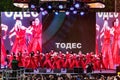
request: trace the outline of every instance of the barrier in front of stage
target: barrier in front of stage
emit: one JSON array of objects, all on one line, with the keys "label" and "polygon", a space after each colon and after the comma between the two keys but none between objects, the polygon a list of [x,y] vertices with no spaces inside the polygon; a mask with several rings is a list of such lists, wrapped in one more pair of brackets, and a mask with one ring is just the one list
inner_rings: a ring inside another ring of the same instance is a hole
[{"label": "barrier in front of stage", "polygon": [[14,70],[10,69],[6,69],[2,71],[2,79],[5,80],[14,80],[12,79],[19,80],[17,79],[22,80],[24,71],[24,69]]}]

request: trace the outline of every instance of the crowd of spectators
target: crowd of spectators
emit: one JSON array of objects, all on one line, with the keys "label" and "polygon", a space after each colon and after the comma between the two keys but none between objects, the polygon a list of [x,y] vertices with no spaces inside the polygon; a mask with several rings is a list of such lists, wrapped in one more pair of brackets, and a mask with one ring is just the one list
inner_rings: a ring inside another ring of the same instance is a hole
[{"label": "crowd of spectators", "polygon": [[[23,80],[120,80],[120,75],[109,75],[95,74],[94,75],[90,74],[69,74],[71,73],[62,74],[56,73],[58,74],[22,74],[22,79]],[[2,78],[2,74],[0,74],[0,80],[4,80]],[[17,80],[21,80],[21,79],[15,79]]]},{"label": "crowd of spectators", "polygon": [[85,74],[83,75],[79,74],[75,74],[73,75],[68,73],[66,74],[43,74],[45,75],[40,74],[36,74],[32,75],[33,74],[28,74],[23,76],[24,78],[24,80],[120,80],[120,75],[109,75],[105,76],[107,75],[103,75],[95,74],[97,75]]}]

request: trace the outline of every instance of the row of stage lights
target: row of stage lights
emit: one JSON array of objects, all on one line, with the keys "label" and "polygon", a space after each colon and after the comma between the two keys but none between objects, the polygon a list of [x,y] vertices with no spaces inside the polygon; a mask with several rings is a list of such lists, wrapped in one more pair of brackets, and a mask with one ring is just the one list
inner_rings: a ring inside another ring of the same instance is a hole
[{"label": "row of stage lights", "polygon": [[46,15],[53,12],[56,14],[54,15],[58,15],[60,13],[58,12],[63,12],[67,15],[72,14],[80,14],[82,17],[87,11],[88,13],[89,7],[89,6],[82,2],[75,2],[71,4],[72,3],[64,2],[44,2],[46,3],[41,3],[40,6],[37,6],[33,4],[29,4],[31,5],[29,6],[31,11],[35,11],[36,9],[37,12],[41,12],[43,14],[41,15]]}]

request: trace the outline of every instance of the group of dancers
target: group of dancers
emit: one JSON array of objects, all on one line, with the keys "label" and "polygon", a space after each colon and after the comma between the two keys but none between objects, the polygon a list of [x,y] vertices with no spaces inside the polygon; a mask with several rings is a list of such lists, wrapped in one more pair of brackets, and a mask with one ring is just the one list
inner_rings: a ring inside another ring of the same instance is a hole
[{"label": "group of dancers", "polygon": [[42,22],[40,22],[39,18],[34,18],[36,19],[32,20],[30,26],[27,27],[23,26],[22,21],[18,18],[17,18],[13,27],[9,32],[8,29],[10,27],[4,24],[1,24],[1,28],[2,32],[4,32],[2,37],[1,38],[1,57],[2,55],[1,60],[1,65],[2,63],[1,67],[2,66],[6,65],[6,60],[5,62],[6,56],[6,51],[4,43],[4,41],[6,38],[7,37],[9,38],[10,44],[12,47],[11,51],[9,52],[14,52],[16,56],[17,54],[20,50],[23,54],[23,52],[27,52],[27,53],[32,51],[36,52],[38,49],[41,53],[42,49],[42,38],[41,40],[42,34]]},{"label": "group of dancers", "polygon": [[14,57],[15,56],[19,63],[18,64],[19,68],[20,66],[22,67],[35,69],[40,68],[49,68],[53,70],[54,69],[70,69],[83,67],[81,68],[86,69],[89,64],[92,64],[93,65],[93,69],[95,70],[99,70],[103,68],[106,69],[103,63],[102,59],[102,55],[101,53],[98,55],[94,54],[94,52],[87,53],[86,55],[84,54],[80,51],[78,53],[74,53],[69,51],[67,51],[64,53],[61,51],[57,52],[53,50],[52,50],[48,53],[42,54],[44,53],[42,53],[38,50],[37,49],[36,54],[33,50],[30,54],[26,55],[26,53],[18,52],[18,53],[16,56],[15,53],[12,53],[12,54],[8,56],[9,61],[10,61],[8,65],[8,67],[11,67],[11,63]]}]

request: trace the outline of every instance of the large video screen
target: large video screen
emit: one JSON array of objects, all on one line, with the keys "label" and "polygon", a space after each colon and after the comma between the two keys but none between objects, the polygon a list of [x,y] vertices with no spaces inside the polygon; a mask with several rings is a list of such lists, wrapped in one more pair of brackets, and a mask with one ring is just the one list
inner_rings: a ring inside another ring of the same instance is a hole
[{"label": "large video screen", "polygon": [[[26,53],[26,56],[29,52],[38,50],[42,51],[42,38],[41,40],[42,36],[42,16],[40,12],[39,14],[36,12],[1,12],[1,28],[2,32],[1,47],[1,56],[2,54],[1,60],[5,61],[4,60],[7,54],[12,53],[10,54],[15,53],[13,54],[17,55],[17,53],[21,51],[22,53]],[[5,63],[3,62],[2,62],[3,64]]]},{"label": "large video screen", "polygon": [[97,13],[96,14],[96,52],[98,55],[101,51],[102,54],[104,63],[106,67],[113,68],[115,67],[115,65],[119,64],[120,58],[120,13],[110,12],[99,12]]}]

